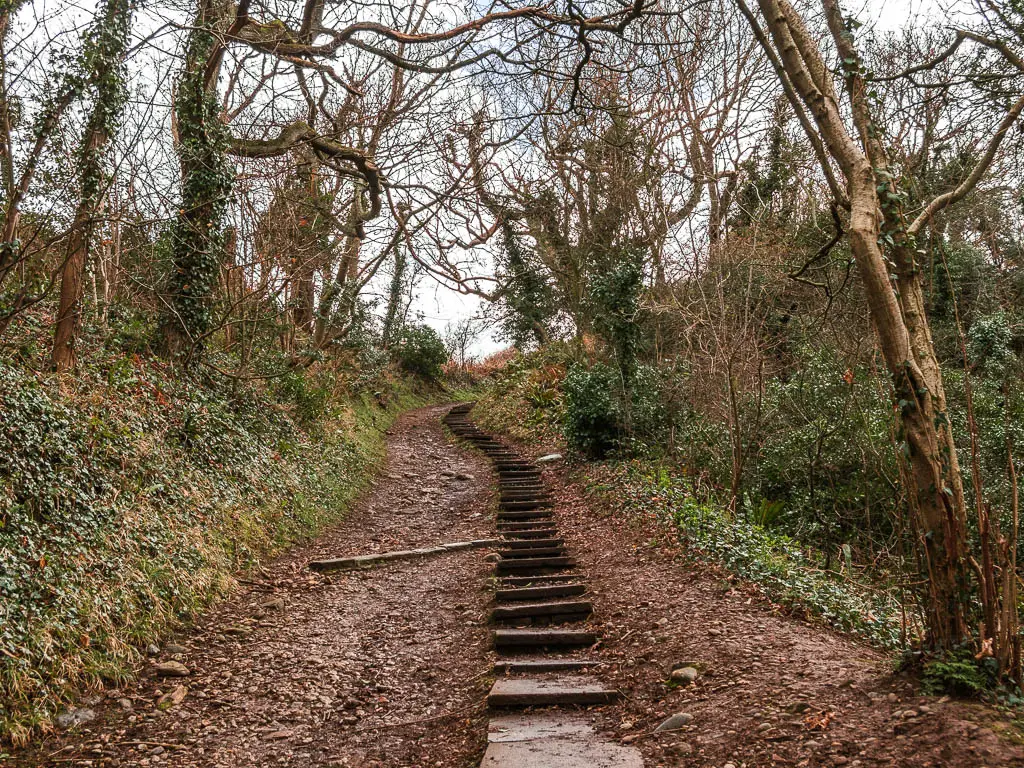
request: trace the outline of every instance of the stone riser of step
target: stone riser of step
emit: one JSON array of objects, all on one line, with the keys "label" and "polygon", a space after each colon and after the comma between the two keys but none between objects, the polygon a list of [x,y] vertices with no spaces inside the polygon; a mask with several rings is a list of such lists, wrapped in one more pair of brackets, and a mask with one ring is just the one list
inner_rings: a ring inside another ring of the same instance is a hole
[{"label": "stone riser of step", "polygon": [[589,706],[612,703],[618,696],[617,692],[607,689],[584,678],[567,676],[560,678],[507,678],[496,681],[488,697],[488,704],[492,707],[584,706]]}]

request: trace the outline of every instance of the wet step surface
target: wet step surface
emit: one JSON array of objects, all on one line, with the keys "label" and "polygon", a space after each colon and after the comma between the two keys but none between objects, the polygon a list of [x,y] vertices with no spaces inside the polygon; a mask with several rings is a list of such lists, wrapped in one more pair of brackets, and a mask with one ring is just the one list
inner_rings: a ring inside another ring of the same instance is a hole
[{"label": "wet step surface", "polygon": [[499,577],[490,619],[497,625],[493,632],[494,649],[501,657],[493,669],[499,676],[487,697],[493,711],[482,768],[643,768],[643,759],[637,749],[620,745],[597,733],[579,713],[587,707],[608,705],[618,699],[618,692],[601,684],[599,672],[601,664],[585,658],[587,649],[599,641],[598,635],[584,626],[595,608],[586,595],[585,574],[580,573],[557,528],[553,514],[554,505],[537,464],[518,455],[514,450],[476,428],[469,418],[472,403],[454,407],[443,420],[454,434],[470,441],[490,457],[498,476],[499,498],[495,526],[503,538],[494,570]]}]

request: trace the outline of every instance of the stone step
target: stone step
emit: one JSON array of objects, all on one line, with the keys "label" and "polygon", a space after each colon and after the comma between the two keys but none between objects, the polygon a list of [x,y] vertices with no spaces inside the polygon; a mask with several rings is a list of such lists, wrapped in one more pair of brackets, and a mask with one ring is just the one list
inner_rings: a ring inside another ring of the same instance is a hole
[{"label": "stone step", "polygon": [[496,564],[496,571],[500,574],[513,572],[534,571],[545,569],[553,569],[562,570],[574,568],[576,564],[575,558],[567,556],[551,556],[547,557],[503,559]]},{"label": "stone step", "polygon": [[544,629],[498,629],[494,631],[494,645],[499,651],[511,649],[573,647],[592,646],[597,640],[597,636],[594,632],[586,630]]},{"label": "stone step", "polygon": [[557,736],[549,738],[537,738],[527,740],[489,743],[479,768],[644,768],[644,761],[639,751],[631,746],[625,746],[592,736]]},{"label": "stone step", "polygon": [[492,707],[580,706],[590,706],[610,703],[618,698],[618,692],[607,688],[585,677],[567,675],[553,678],[502,678],[495,682],[488,696],[488,704]]},{"label": "stone step", "polygon": [[582,595],[587,591],[587,586],[582,583],[571,583],[565,583],[496,590],[495,597],[498,602],[513,602],[529,600],[539,600],[563,597],[570,597]]},{"label": "stone step", "polygon": [[555,601],[524,603],[513,605],[501,605],[494,608],[491,615],[492,620],[501,621],[547,616],[589,616],[593,610],[592,602],[583,600],[581,601]]},{"label": "stone step", "polygon": [[578,716],[571,716],[566,713],[548,710],[533,712],[519,712],[495,715],[490,719],[488,727],[488,743],[509,743],[556,737],[594,735],[594,727]]},{"label": "stone step", "polygon": [[512,674],[537,674],[554,672],[577,671],[584,671],[598,668],[603,666],[603,662],[565,658],[549,658],[547,659],[512,659],[495,662],[493,669],[494,673],[499,675]]},{"label": "stone step", "polygon": [[516,548],[502,549],[498,550],[498,554],[504,559],[525,558],[532,558],[556,556],[561,556],[565,554],[565,548],[559,544],[554,546],[525,548]]},{"label": "stone step", "polygon": [[528,539],[514,539],[503,542],[506,547],[510,549],[530,549],[540,547],[547,547],[564,546],[564,539],[560,538],[535,538]]}]

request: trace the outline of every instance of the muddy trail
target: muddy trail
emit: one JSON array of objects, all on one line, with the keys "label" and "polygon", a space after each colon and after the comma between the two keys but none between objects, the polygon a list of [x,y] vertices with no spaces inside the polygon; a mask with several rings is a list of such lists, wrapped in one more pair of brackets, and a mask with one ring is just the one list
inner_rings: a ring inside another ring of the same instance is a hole
[{"label": "muddy trail", "polygon": [[[557,463],[537,465],[533,446],[516,447],[478,432],[466,410],[434,407],[407,413],[391,428],[387,467],[344,522],[314,541],[246,576],[232,596],[199,620],[190,631],[154,649],[137,683],[85,699],[73,713],[81,722],[8,760],[11,766],[283,766],[565,768],[816,766],[1017,766],[1024,760],[1008,720],[978,704],[918,695],[914,680],[893,674],[890,658],[851,639],[787,616],[721,572],[691,564],[650,521],[614,519],[592,508]],[[312,571],[309,562],[396,552],[405,554],[345,570]]]}]

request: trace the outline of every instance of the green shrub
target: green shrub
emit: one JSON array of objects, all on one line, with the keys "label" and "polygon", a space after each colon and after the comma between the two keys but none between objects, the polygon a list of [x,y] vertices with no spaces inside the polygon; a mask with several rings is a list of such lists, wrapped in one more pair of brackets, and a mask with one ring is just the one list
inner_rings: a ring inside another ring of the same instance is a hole
[{"label": "green shrub", "polygon": [[625,389],[619,368],[596,362],[590,369],[577,364],[570,368],[563,384],[565,411],[564,433],[569,447],[589,457],[602,457],[613,452],[639,453],[664,441],[668,427],[668,419],[662,396],[661,373],[649,366],[638,366],[633,373],[631,387]]},{"label": "green shrub", "polygon": [[570,368],[563,384],[565,403],[565,436],[569,446],[589,457],[601,457],[615,449],[623,435],[623,427],[621,395],[615,394],[621,390],[617,369],[599,363],[589,368],[577,364]]},{"label": "green shrub", "polygon": [[448,354],[443,341],[435,330],[425,325],[415,325],[404,328],[395,349],[396,357],[403,370],[413,374],[433,379],[441,376],[443,364],[448,361]]},{"label": "green shrub", "polygon": [[982,662],[977,661],[969,649],[951,652],[925,663],[922,672],[922,685],[926,693],[935,695],[950,694],[961,696],[976,696],[994,687],[996,680],[992,670],[987,669]]}]

